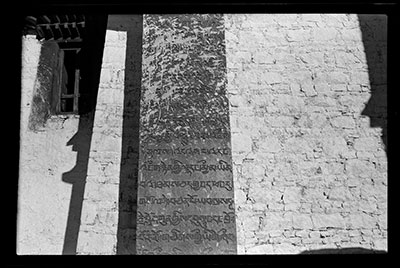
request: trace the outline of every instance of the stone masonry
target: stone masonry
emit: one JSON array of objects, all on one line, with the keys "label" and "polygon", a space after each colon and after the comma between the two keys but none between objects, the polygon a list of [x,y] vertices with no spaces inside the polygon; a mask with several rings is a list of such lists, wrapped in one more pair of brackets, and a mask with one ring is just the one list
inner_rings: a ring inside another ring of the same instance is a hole
[{"label": "stone masonry", "polygon": [[[63,174],[76,166],[76,153],[72,147],[66,145],[74,136],[78,130],[79,116],[73,115],[50,116],[40,125],[32,129],[29,127],[32,117],[33,100],[38,97],[38,92],[44,85],[38,70],[43,43],[36,39],[35,35],[27,35],[22,38],[21,102],[20,137],[20,157],[18,187],[17,241],[17,254],[58,254],[62,252],[67,222],[69,205],[71,194],[71,184],[62,181]],[[45,98],[39,98],[45,104],[50,101]],[[78,169],[77,174],[83,173],[82,169]]]},{"label": "stone masonry", "polygon": [[85,192],[82,211],[81,224],[78,241],[78,246],[77,250],[78,254],[115,254],[116,250],[116,241],[118,213],[119,175],[121,156],[123,99],[124,97],[124,74],[126,43],[126,32],[120,32],[113,30],[107,30],[105,40],[102,68],[93,129],[93,133],[88,165],[88,172],[86,180]]},{"label": "stone masonry", "polygon": [[[79,235],[77,253],[82,255],[86,254],[107,255],[117,253],[117,231],[124,233],[118,239],[130,241],[123,244],[121,251],[125,254],[130,251],[129,247],[135,244],[132,232],[133,212],[126,208],[126,197],[121,200],[120,193],[128,195],[127,191],[133,191],[131,183],[121,182],[134,174],[121,174],[121,169],[128,165],[132,164],[129,154],[124,154],[126,159],[121,159],[122,151],[126,152],[126,148],[122,148],[123,139],[130,139],[134,138],[123,134],[123,128],[134,128],[133,124],[127,125],[123,120],[132,121],[134,105],[124,105],[124,100],[132,100],[132,92],[139,89],[133,87],[131,79],[125,76],[125,72],[133,74],[132,64],[126,64],[137,60],[127,47],[132,30],[137,28],[138,16],[126,15],[124,16],[109,16],[108,20],[100,79],[99,91],[97,101],[90,152],[81,221],[81,226]],[[120,187],[126,188],[125,191],[120,191]],[[118,203],[124,202],[124,208]]]},{"label": "stone masonry", "polygon": [[[375,123],[373,113],[385,114],[379,120],[386,120],[386,107],[380,99],[374,101],[372,112],[364,113],[376,91],[386,91],[386,28],[376,30],[376,24],[365,25],[372,31],[369,38],[373,40],[374,57],[368,57],[361,26],[365,26],[356,14],[224,14],[227,74],[227,90],[229,101],[238,254],[292,254],[321,249],[361,248],[387,251],[387,161],[384,138],[386,130]],[[83,135],[92,135],[90,139],[81,139],[79,147],[90,149],[87,171],[80,167],[76,152],[69,145],[74,136],[85,123],[78,115],[52,115],[34,130],[28,128],[32,111],[31,106],[38,86],[37,73],[42,44],[32,35],[23,36],[22,67],[20,172],[19,176],[17,254],[61,254],[66,232],[72,188],[64,179],[66,173],[75,167],[77,176],[86,178],[77,248],[77,254],[135,254],[135,220],[136,206],[135,177],[132,157],[137,159],[137,149],[123,145],[135,136],[123,131],[130,128],[127,118],[137,118],[137,88],[126,74],[140,71],[131,63],[140,61],[129,46],[141,39],[129,38],[130,27],[137,29],[140,20],[130,15],[109,15],[93,130],[83,128]],[[385,26],[386,16],[375,16],[375,20]],[[378,68],[371,76],[371,62]]]},{"label": "stone masonry", "polygon": [[[381,128],[370,128],[369,118],[361,114],[371,95],[367,62],[357,15],[321,14],[225,14],[228,79],[232,135],[232,146],[239,254],[257,254],[298,253],[307,250],[330,248],[362,247],[368,249],[387,250],[387,159],[381,137]],[[386,48],[380,45],[380,52],[386,57]],[[386,87],[386,78],[381,84]],[[380,39],[383,45],[386,39]]]}]

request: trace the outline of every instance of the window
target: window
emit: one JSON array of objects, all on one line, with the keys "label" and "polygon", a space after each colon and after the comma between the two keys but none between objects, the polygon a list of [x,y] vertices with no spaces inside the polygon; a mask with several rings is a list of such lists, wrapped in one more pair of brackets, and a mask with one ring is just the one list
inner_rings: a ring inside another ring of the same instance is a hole
[{"label": "window", "polygon": [[24,29],[23,34],[36,34],[37,39],[43,42],[42,46],[41,57],[39,65],[42,66],[41,77],[42,83],[40,85],[46,93],[45,100],[43,96],[37,99],[39,103],[45,103],[47,107],[41,107],[48,114],[56,115],[61,114],[87,114],[95,109],[100,75],[101,66],[107,22],[107,15],[62,14],[49,14],[38,16],[27,16],[25,19]]},{"label": "window", "polygon": [[57,44],[59,45],[58,58],[53,91],[54,89],[53,105],[56,114],[77,114],[79,111],[80,85],[81,79],[81,69],[82,49],[81,42],[63,42]]}]

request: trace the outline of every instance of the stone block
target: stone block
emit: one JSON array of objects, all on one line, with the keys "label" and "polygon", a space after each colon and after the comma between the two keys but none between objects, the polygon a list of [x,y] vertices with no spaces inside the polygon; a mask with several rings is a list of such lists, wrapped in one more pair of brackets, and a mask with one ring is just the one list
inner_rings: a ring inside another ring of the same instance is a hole
[{"label": "stone block", "polygon": [[91,158],[89,159],[88,168],[88,176],[92,177],[96,176],[103,177],[105,178],[95,178],[94,182],[95,181],[96,181],[100,183],[106,182],[104,181],[111,182],[115,180],[115,178],[119,178],[120,168],[120,161],[118,160],[114,162],[106,159]]},{"label": "stone block", "polygon": [[263,47],[267,48],[272,46],[273,47],[279,45],[287,44],[287,41],[285,37],[285,34],[277,31],[273,29],[268,29],[263,32],[264,39],[263,43]]},{"label": "stone block", "polygon": [[242,189],[236,189],[236,186],[235,189],[235,195],[234,193],[235,199],[235,203],[238,204],[243,204],[245,203],[247,199],[246,194]]},{"label": "stone block", "polygon": [[303,62],[308,65],[317,65],[319,66],[324,65],[325,59],[325,53],[323,52],[308,52],[310,53],[305,53],[300,55],[299,57],[301,60]]},{"label": "stone block", "polygon": [[343,92],[347,91],[347,85],[345,84],[332,84],[331,86],[331,90],[335,92]]},{"label": "stone block", "polygon": [[358,230],[349,230],[348,233],[349,237],[357,237],[361,235],[360,231]]},{"label": "stone block", "polygon": [[242,221],[242,223],[244,230],[249,231],[255,231],[259,228],[260,222],[259,217],[257,216],[253,216],[249,215],[245,216],[246,215],[241,215]]},{"label": "stone block", "polygon": [[301,91],[304,92],[305,96],[310,97],[316,96],[317,94],[316,89],[315,91],[314,85],[310,83],[305,83],[307,84],[301,84]]},{"label": "stone block", "polygon": [[312,108],[319,109],[323,108],[325,112],[329,109],[332,110],[336,109],[337,105],[337,103],[336,99],[328,96],[316,96],[314,97],[309,99],[307,104],[311,106],[315,106]]},{"label": "stone block", "polygon": [[[103,67],[101,72],[100,81],[100,88],[107,89],[111,88],[118,89],[124,89],[125,87],[125,72],[122,68],[124,67],[113,65],[111,66]],[[112,102],[112,99],[107,101]]]},{"label": "stone block", "polygon": [[266,137],[268,138],[264,138],[256,142],[257,147],[260,152],[268,152],[266,153],[278,152],[281,150],[281,146],[279,141],[277,138],[273,137]]},{"label": "stone block", "polygon": [[100,80],[100,84],[108,85],[108,83],[111,83],[112,79],[111,80],[112,74],[112,70],[108,68],[104,68],[104,66],[101,71]]},{"label": "stone block", "polygon": [[366,213],[376,213],[377,211],[377,204],[373,201],[369,199],[370,200],[360,200],[359,203],[359,211]]},{"label": "stone block", "polygon": [[273,254],[274,252],[274,247],[271,245],[270,244],[266,245],[265,244],[263,245],[259,245],[249,248],[246,252],[246,254]]},{"label": "stone block", "polygon": [[321,238],[321,235],[319,231],[312,231],[309,233],[309,237],[312,238]]},{"label": "stone block", "polygon": [[371,137],[366,137],[362,138],[359,138],[354,141],[354,149],[358,151],[377,151],[380,146],[379,141],[380,143],[379,138]]},{"label": "stone block", "polygon": [[377,217],[372,214],[364,213],[362,215],[362,219],[364,228],[377,228],[378,226],[378,221]]},{"label": "stone block", "polygon": [[340,215],[342,214],[336,213],[334,214],[312,214],[311,217],[313,224],[313,225],[315,229],[324,228],[329,228],[327,227],[334,228],[344,228],[345,226],[345,222],[343,216]]},{"label": "stone block", "polygon": [[302,95],[301,88],[299,83],[291,83],[289,87],[290,89],[291,94],[295,96],[298,96]]},{"label": "stone block", "polygon": [[282,234],[282,230],[276,230],[268,232],[270,238],[271,237],[278,237],[282,236],[283,232]]},{"label": "stone block", "polygon": [[274,21],[275,21],[280,25],[286,27],[290,27],[297,24],[300,19],[299,18],[298,14],[280,14],[275,16]]},{"label": "stone block", "polygon": [[304,238],[300,241],[302,241],[302,244],[309,245],[307,246],[315,247],[320,244],[321,244],[323,240],[320,238]]},{"label": "stone block", "polygon": [[299,254],[302,250],[301,248],[294,245],[290,243],[282,243],[273,246],[274,250],[274,254]]},{"label": "stone block", "polygon": [[385,230],[386,230],[388,226],[387,219],[388,221],[387,213],[383,213],[378,216],[378,224],[380,229]]},{"label": "stone block", "polygon": [[386,239],[378,239],[373,241],[373,248],[376,250],[388,251],[388,240]]},{"label": "stone block", "polygon": [[315,83],[314,88],[316,90],[317,94],[324,95],[322,94],[327,94],[329,93],[331,89],[329,84],[326,82],[318,82],[320,83]]},{"label": "stone block", "polygon": [[341,162],[327,162],[325,166],[325,167],[327,174],[334,175],[342,175],[344,172],[344,164]]},{"label": "stone block", "polygon": [[107,64],[111,63],[116,66],[124,66],[125,64],[126,48],[124,47],[116,48],[118,47],[105,47],[103,53],[103,64]]},{"label": "stone block", "polygon": [[279,230],[281,231],[286,228],[291,228],[292,222],[288,217],[285,217],[283,213],[279,212],[270,212],[272,213],[267,213],[265,218],[264,219],[262,229],[270,231],[275,230]]},{"label": "stone block", "polygon": [[338,128],[351,129],[355,128],[355,121],[353,117],[351,116],[338,116],[330,119],[332,126]]},{"label": "stone block", "polygon": [[318,84],[322,83],[337,84],[345,84],[352,80],[348,77],[348,75],[343,72],[337,71],[328,72],[324,71],[319,71],[321,72],[316,72],[314,75],[314,82]]},{"label": "stone block", "polygon": [[274,64],[276,61],[274,56],[268,53],[263,51],[264,52],[254,52],[252,58],[253,62],[257,64]]},{"label": "stone block", "polygon": [[85,199],[90,199],[91,201],[112,200],[118,201],[119,191],[119,185],[113,184],[108,184],[88,183],[87,181],[85,189]]},{"label": "stone block", "polygon": [[288,94],[280,94],[278,97],[273,100],[273,104],[274,104],[276,108],[278,108],[281,114],[292,115],[296,114],[300,114],[304,112],[306,108],[305,109],[305,104],[303,98],[296,96],[292,96]]},{"label": "stone block", "polygon": [[[117,220],[113,221],[112,223],[108,221],[109,222],[105,221],[105,214],[110,214],[110,212],[107,212],[103,210],[100,210],[98,215],[96,218],[95,224],[91,225],[81,225],[80,230],[80,232],[90,232],[99,234],[116,235],[117,233]],[[117,216],[112,217],[116,219],[118,216],[116,212],[111,212]],[[101,217],[102,219],[99,218]]]},{"label": "stone block", "polygon": [[286,37],[288,42],[303,42],[310,39],[311,37],[311,30],[305,29],[295,29],[291,30],[287,30],[286,33]]},{"label": "stone block", "polygon": [[116,227],[118,223],[118,212],[115,211],[101,210],[98,213],[98,218],[100,223],[108,227],[112,230],[117,229],[112,227]]},{"label": "stone block", "polygon": [[251,52],[247,51],[238,51],[230,57],[230,60],[235,63],[250,63],[252,58],[252,56]]},{"label": "stone block", "polygon": [[108,30],[106,31],[105,42],[106,44],[117,43],[118,43],[119,37],[119,32],[114,30]]},{"label": "stone block", "polygon": [[287,79],[290,83],[291,82],[302,84],[310,83],[312,80],[312,73],[309,71],[302,71],[304,70],[299,71],[295,70],[296,71],[291,72],[290,76],[287,77]]},{"label": "stone block", "polygon": [[260,74],[259,81],[263,84],[274,84],[281,83],[285,80],[284,79],[280,73],[274,72],[261,72]]},{"label": "stone block", "polygon": [[252,178],[252,181],[256,181],[260,180],[261,181],[265,175],[265,168],[262,163],[258,163],[251,161],[244,161],[242,167],[242,175],[247,178]]},{"label": "stone block", "polygon": [[98,211],[99,207],[97,203],[86,201],[88,202],[83,202],[82,211],[81,224],[84,225],[94,225],[98,214]]},{"label": "stone block", "polygon": [[301,16],[302,20],[306,21],[321,22],[322,20],[323,15],[321,14],[301,14]]},{"label": "stone block", "polygon": [[299,187],[289,187],[285,189],[283,193],[283,200],[285,204],[294,203],[298,203],[302,197],[301,192],[302,189]]},{"label": "stone block", "polygon": [[[120,104],[122,105],[124,101],[124,92],[120,89],[124,86],[122,84],[119,88],[117,87],[106,87],[108,88],[103,87],[103,86],[99,88],[97,103],[101,104],[105,104],[107,105],[111,103],[116,104],[116,105]],[[118,120],[121,121],[123,120]]]},{"label": "stone block", "polygon": [[[293,228],[298,229],[311,229],[313,228],[313,224],[311,218],[312,217],[308,214],[299,214],[297,213],[293,215]],[[297,237],[297,233],[296,231],[296,235]],[[300,237],[302,236],[300,235],[299,235]]]},{"label": "stone block", "polygon": [[242,27],[257,28],[261,27],[262,28],[271,27],[271,25],[276,25],[275,23],[273,14],[259,14],[253,13],[255,14],[246,14],[246,20],[243,21]]},{"label": "stone block", "polygon": [[238,39],[239,44],[244,44],[241,48],[242,50],[246,50],[251,51],[249,50],[254,50],[261,47],[263,38],[262,39],[262,34],[261,32],[244,30],[239,32]]},{"label": "stone block", "polygon": [[343,186],[339,187],[336,187],[329,190],[327,198],[330,200],[335,200],[342,201],[351,200],[353,197],[351,193],[347,187]]},{"label": "stone block", "polygon": [[246,135],[240,134],[232,134],[232,152],[239,152],[237,153],[250,152],[252,149],[252,145],[253,143],[251,137]]},{"label": "stone block", "polygon": [[[296,62],[296,58],[294,54],[289,50],[277,50],[275,54],[274,52],[274,58],[275,56],[277,66],[292,64],[293,64]],[[278,69],[278,68],[276,69],[281,71],[282,74],[283,69]],[[281,51],[283,52],[280,52]]]},{"label": "stone block", "polygon": [[341,38],[345,41],[362,42],[362,33],[359,27],[352,29],[344,29],[340,31]]},{"label": "stone block", "polygon": [[284,207],[284,211],[287,211],[298,212],[301,207],[301,203],[299,202],[295,202],[297,203],[293,203],[285,204]]},{"label": "stone block", "polygon": [[334,27],[325,27],[321,28],[314,28],[312,32],[312,39],[318,42],[322,42],[331,41],[337,38],[338,34],[339,34],[338,30]]},{"label": "stone block", "polygon": [[[238,35],[234,32],[229,29],[226,29],[225,34],[225,39],[227,44],[233,44],[231,45],[238,43]],[[230,56],[231,54],[232,53],[227,53],[227,56]],[[228,47],[227,45],[227,49],[228,51]]]},{"label": "stone block", "polygon": [[230,95],[229,98],[229,100],[231,107],[239,107],[244,105],[245,98],[244,100],[243,96],[239,95]]},{"label": "stone block", "polygon": [[345,169],[347,174],[351,176],[363,178],[370,178],[375,175],[374,174],[375,172],[375,168],[374,164],[368,161],[365,161],[357,159],[350,159],[345,162]]},{"label": "stone block", "polygon": [[362,71],[357,71],[359,72],[352,72],[350,75],[350,80],[352,84],[362,85],[366,85],[366,86],[370,85],[370,80],[368,72],[366,71],[360,72]]},{"label": "stone block", "polygon": [[116,254],[116,247],[117,239],[116,235],[109,235],[87,231],[79,233],[77,251],[79,255],[112,255]]},{"label": "stone block", "polygon": [[347,90],[351,92],[357,92],[368,91],[367,88],[368,87],[362,87],[361,85],[357,84],[353,85],[347,85]]},{"label": "stone block", "polygon": [[377,219],[375,219],[371,216],[367,214],[363,213],[352,213],[347,216],[346,220],[346,224],[349,228],[358,229],[363,228],[361,229],[366,229],[375,228],[377,223]]},{"label": "stone block", "polygon": [[296,231],[292,229],[288,229],[290,230],[285,230],[283,234],[285,238],[293,238],[295,237],[295,233]]},{"label": "stone block", "polygon": [[325,189],[319,188],[304,188],[303,193],[302,191],[303,197],[303,199],[308,201],[311,202],[319,200],[324,200],[326,197],[325,198],[324,193]]},{"label": "stone block", "polygon": [[260,77],[264,72],[263,72],[259,70],[252,69],[248,69],[250,70],[236,72],[236,77],[234,81],[236,85],[237,85],[242,88],[246,88],[258,86],[259,83],[261,82]]},{"label": "stone block", "polygon": [[292,137],[288,139],[287,139],[283,145],[283,149],[285,152],[289,152],[297,154],[310,153],[312,152],[312,145],[310,145],[308,141],[302,137]]},{"label": "stone block", "polygon": [[303,230],[299,231],[297,231],[295,232],[295,236],[298,237],[304,238],[308,237],[309,231]]},{"label": "stone block", "polygon": [[275,127],[289,127],[293,125],[295,120],[293,116],[271,116],[273,115],[267,117],[266,120],[270,126]]},{"label": "stone block", "polygon": [[266,205],[271,205],[271,203],[276,203],[280,201],[281,199],[282,194],[281,192],[277,190],[271,189],[256,188],[256,186],[253,187],[250,187],[248,196],[249,195],[256,203],[259,203],[264,204],[266,208],[268,206]]},{"label": "stone block", "polygon": [[[300,175],[308,177],[311,177],[317,175],[322,174],[322,171],[321,164],[315,161],[306,161],[308,162],[303,162],[299,167],[299,171]],[[315,191],[314,191],[315,193],[317,192]]]},{"label": "stone block", "polygon": [[300,208],[297,210],[301,213],[311,213],[311,204],[309,203],[301,203]]}]

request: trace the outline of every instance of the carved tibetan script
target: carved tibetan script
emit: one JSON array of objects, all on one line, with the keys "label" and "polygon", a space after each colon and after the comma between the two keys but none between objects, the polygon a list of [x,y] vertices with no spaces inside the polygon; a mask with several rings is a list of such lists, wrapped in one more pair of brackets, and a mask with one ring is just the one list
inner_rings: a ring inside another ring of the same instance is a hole
[{"label": "carved tibetan script", "polygon": [[144,15],[143,53],[143,70],[140,118],[140,140],[137,223],[137,254],[236,254],[236,235],[229,118],[229,108],[226,93],[226,66],[223,15],[202,15]]}]

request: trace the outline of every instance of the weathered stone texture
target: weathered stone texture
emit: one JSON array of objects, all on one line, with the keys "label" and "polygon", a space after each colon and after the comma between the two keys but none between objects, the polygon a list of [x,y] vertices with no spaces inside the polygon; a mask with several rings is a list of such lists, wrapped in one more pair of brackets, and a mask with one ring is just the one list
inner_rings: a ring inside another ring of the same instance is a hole
[{"label": "weathered stone texture", "polygon": [[[224,34],[224,20],[222,14],[202,14],[154,15],[143,15],[143,50],[142,83],[140,110],[140,131],[137,222],[137,254],[236,254],[236,230],[233,203],[234,192],[232,187],[220,189],[213,187],[201,190],[189,188],[176,187],[177,183],[186,181],[202,185],[210,179],[210,185],[227,184],[232,184],[232,170],[230,148],[229,105],[225,90],[226,74]],[[246,137],[238,143],[241,151],[251,151],[252,145]],[[259,226],[252,221],[257,215],[250,215],[249,230],[256,230]],[[207,153],[207,150],[222,150],[226,151],[220,155]],[[245,51],[240,57],[244,60],[249,56]],[[173,153],[180,148],[184,149],[184,153]],[[219,218],[226,214],[223,221],[209,219]],[[163,182],[172,182],[168,187],[162,186]],[[192,150],[199,153],[185,153]],[[225,200],[231,203],[217,203]],[[203,222],[200,218],[207,219]],[[190,200],[182,202],[178,200]],[[150,185],[161,185],[156,187]]]},{"label": "weathered stone texture", "polygon": [[[299,253],[305,250],[353,247],[382,250],[387,250],[387,160],[379,122],[386,121],[386,116],[373,118],[363,115],[368,101],[370,108],[369,115],[386,115],[386,29],[374,29],[377,24],[365,25],[353,14],[226,14],[225,21],[226,62],[232,146],[234,189],[236,213],[238,254],[259,254]],[[84,147],[90,146],[88,170],[76,169],[77,176],[87,176],[77,251],[81,254],[116,254],[119,230],[125,244],[134,243],[135,233],[132,215],[135,205],[124,204],[121,209],[119,201],[121,169],[122,129],[130,120],[123,122],[122,117],[137,116],[134,111],[124,111],[124,99],[136,99],[129,94],[135,91],[131,76],[124,75],[138,70],[126,70],[126,64],[137,60],[126,55],[129,28],[139,21],[130,16],[109,16],[92,139],[90,144],[79,144]],[[41,48],[41,44],[34,35],[23,37],[22,63],[20,176],[19,181],[17,254],[61,254],[69,208],[71,185],[62,181],[62,176],[77,165],[77,153],[67,144],[77,132],[80,118],[76,116],[60,116],[48,118],[41,129],[32,131],[28,127]],[[371,63],[379,70],[369,73]],[[386,17],[376,16],[375,21],[384,21]],[[360,24],[364,25],[369,32],[361,32]],[[372,48],[376,51],[368,57],[366,52]],[[366,48],[364,40],[374,45]],[[130,184],[124,191],[134,191]],[[127,165],[131,165],[127,158],[122,160]],[[83,133],[90,133],[89,129],[83,129]],[[138,152],[130,152],[133,158]]]},{"label": "weathered stone texture", "polygon": [[104,255],[116,254],[117,250],[118,207],[119,197],[121,156],[122,144],[122,132],[124,105],[125,71],[127,44],[127,32],[125,27],[129,26],[129,16],[109,16],[105,40],[98,95],[88,164],[88,168],[79,234],[78,238],[77,253],[83,255],[87,254]]},{"label": "weathered stone texture", "polygon": [[[35,92],[43,86],[37,78],[37,74],[42,46],[42,42],[38,41],[34,35],[26,35],[22,39],[21,101],[20,142],[18,193],[17,238],[17,254],[23,255],[38,254],[61,254],[66,227],[71,189],[71,185],[62,181],[62,174],[75,167],[77,154],[71,146],[66,145],[78,130],[79,116],[56,116],[47,118],[41,127],[36,129],[29,129],[29,125],[33,96]],[[77,176],[82,173],[83,169],[76,169]]]},{"label": "weathered stone texture", "polygon": [[[225,14],[228,80],[232,133],[232,146],[238,238],[238,253],[257,254],[298,253],[305,250],[328,248],[358,247],[387,250],[386,235],[387,161],[380,128],[371,128],[369,118],[361,114],[371,96],[371,86],[374,78],[384,90],[386,83],[386,68],[383,63],[386,58],[385,34],[367,36],[376,42],[379,57],[373,59],[381,69],[371,77],[368,72],[368,65],[358,16],[353,14]],[[370,31],[385,33],[384,29]],[[386,107],[374,107],[376,111]]]}]

